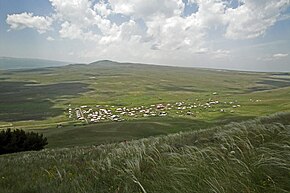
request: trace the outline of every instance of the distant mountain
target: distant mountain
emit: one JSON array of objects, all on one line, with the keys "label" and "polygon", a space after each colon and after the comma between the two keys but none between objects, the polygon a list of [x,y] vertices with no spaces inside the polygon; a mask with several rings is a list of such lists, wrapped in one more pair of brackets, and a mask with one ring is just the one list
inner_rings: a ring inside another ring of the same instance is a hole
[{"label": "distant mountain", "polygon": [[111,65],[109,66],[114,65],[118,65],[122,64],[122,63],[114,61],[108,60],[100,60],[98,61],[94,61],[96,62],[89,63],[89,65],[93,65],[104,66],[102,65],[106,66]]},{"label": "distant mountain", "polygon": [[162,68],[163,67],[176,68],[180,68],[180,66],[178,67],[179,66],[162,65],[146,63],[142,63],[128,62],[121,62],[109,60],[100,60],[88,64],[88,66],[105,67],[124,67],[141,66],[145,67],[144,66],[148,67],[149,66],[158,67]]},{"label": "distant mountain", "polygon": [[54,67],[63,66],[69,64],[69,62],[65,62],[48,60],[39,59],[23,58],[2,57],[1,57],[0,58],[0,70],[17,69],[28,69],[37,68],[50,67]]}]

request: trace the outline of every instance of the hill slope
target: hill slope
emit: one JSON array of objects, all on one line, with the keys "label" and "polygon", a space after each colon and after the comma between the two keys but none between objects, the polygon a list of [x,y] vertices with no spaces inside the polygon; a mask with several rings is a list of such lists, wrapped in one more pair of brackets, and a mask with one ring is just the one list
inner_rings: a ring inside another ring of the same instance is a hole
[{"label": "hill slope", "polygon": [[120,193],[139,192],[170,192],[174,193],[201,192],[228,192],[232,193],[249,192],[271,193],[276,192],[290,192],[290,156],[289,152],[290,130],[290,113],[283,113],[240,123],[232,123],[225,126],[191,132],[175,134],[167,136],[106,145],[47,150],[40,152],[31,152],[0,156],[0,188],[2,193],[19,192],[35,192],[39,193],[114,192]]},{"label": "hill slope", "polygon": [[[149,65],[126,63],[118,63],[110,61],[100,61],[92,64],[76,64],[59,67],[6,71],[0,71],[0,129],[11,128],[16,128],[28,130],[35,130],[44,134],[49,139],[49,147],[66,147],[107,143],[141,138],[145,137],[191,130],[209,127],[213,125],[220,125],[234,121],[239,121],[283,111],[290,110],[290,77],[288,73],[260,73],[216,70]],[[113,114],[121,117],[125,121],[118,122],[112,121],[107,115],[102,122],[92,123],[86,114],[87,121],[78,120],[76,116],[76,110],[82,106],[88,106],[82,110],[88,112],[90,108],[95,112],[100,110],[100,108],[110,110]],[[122,115],[117,112],[117,108],[130,109],[131,114]],[[163,116],[159,116],[162,112],[155,108],[159,103],[169,108],[164,110]],[[145,114],[148,110],[151,112],[150,117]]]}]

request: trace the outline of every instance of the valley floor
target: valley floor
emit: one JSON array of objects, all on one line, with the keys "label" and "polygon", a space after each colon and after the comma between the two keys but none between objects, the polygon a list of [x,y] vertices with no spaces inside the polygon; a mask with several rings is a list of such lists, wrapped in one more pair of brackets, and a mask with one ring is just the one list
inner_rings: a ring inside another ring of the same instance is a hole
[{"label": "valley floor", "polygon": [[86,65],[80,64],[46,68],[9,70],[0,71],[0,129],[22,129],[26,131],[34,131],[42,134],[48,138],[48,148],[70,147],[85,145],[97,145],[154,136],[170,134],[182,131],[192,131],[226,124],[233,121],[238,122],[272,114],[276,112],[284,112],[290,110],[290,78],[289,73],[279,73],[247,72],[207,69],[187,68],[103,61]]}]

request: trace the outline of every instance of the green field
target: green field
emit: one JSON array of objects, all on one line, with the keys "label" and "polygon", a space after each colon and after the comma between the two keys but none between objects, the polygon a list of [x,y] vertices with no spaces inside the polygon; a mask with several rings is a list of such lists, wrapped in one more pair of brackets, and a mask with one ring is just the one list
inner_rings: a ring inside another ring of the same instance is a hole
[{"label": "green field", "polygon": [[[266,193],[279,192],[290,192],[289,180],[290,162],[289,152],[290,130],[290,73],[269,73],[247,72],[134,64],[102,61],[86,65],[80,64],[57,67],[34,69],[0,71],[0,129],[12,128],[43,133],[49,144],[45,150],[38,152],[23,152],[0,156],[0,193],[31,193],[114,192],[118,193],[135,192],[145,193],[154,192],[202,192],[261,192]],[[98,119],[96,123],[91,122],[93,115]]]},{"label": "green field", "polygon": [[[205,128],[216,125],[220,125],[234,121],[240,121],[255,117],[290,110],[290,78],[289,73],[262,73],[190,68],[183,68],[162,66],[122,63],[117,63],[109,61],[102,61],[87,65],[78,64],[61,67],[21,70],[0,71],[0,128],[19,128],[27,130],[33,130],[44,134],[48,139],[50,147],[67,147],[83,145],[93,145],[141,138],[145,137]],[[210,108],[198,107],[190,110],[192,117],[183,112],[175,110],[170,111],[166,117],[128,117],[125,121],[119,122],[105,121],[100,123],[90,124],[77,120],[75,114],[69,119],[68,108],[74,109],[84,105],[93,107],[97,105],[106,106],[113,108],[124,107],[149,106],[153,104],[164,104],[180,102],[193,105],[203,105],[210,101],[219,101],[220,103]],[[239,108],[232,108],[238,104]],[[62,126],[57,128],[57,124]]]}]

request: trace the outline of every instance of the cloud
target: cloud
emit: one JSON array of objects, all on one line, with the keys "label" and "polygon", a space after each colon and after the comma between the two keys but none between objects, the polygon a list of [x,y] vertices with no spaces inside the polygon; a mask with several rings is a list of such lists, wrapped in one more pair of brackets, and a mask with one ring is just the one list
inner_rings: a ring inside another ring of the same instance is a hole
[{"label": "cloud", "polygon": [[103,0],[100,0],[99,2],[95,4],[93,8],[94,8],[94,11],[97,11],[95,12],[103,17],[106,17],[110,15],[112,12],[112,10],[111,10],[109,5]]},{"label": "cloud", "polygon": [[288,54],[286,53],[276,53],[278,54],[274,54],[273,57],[276,58],[284,58],[288,56]]},{"label": "cloud", "polygon": [[151,43],[158,49],[166,50],[170,50],[189,49],[193,51],[197,51],[202,46],[205,34],[204,30],[201,28],[199,26],[198,20],[193,16],[188,17],[184,18],[179,16],[175,16],[167,18],[161,15],[157,15],[159,16],[155,16],[150,20],[146,21],[147,28],[147,34],[150,39]]},{"label": "cloud", "polygon": [[86,33],[83,32],[80,27],[75,24],[70,23],[67,21],[65,21],[65,22],[61,24],[61,30],[60,28],[59,33],[61,38],[76,39],[86,39],[87,36]]},{"label": "cloud", "polygon": [[213,51],[213,54],[214,58],[225,58],[229,57],[231,52],[229,50],[225,50],[219,49],[215,51]]},{"label": "cloud", "polygon": [[101,1],[94,5],[91,1],[87,0],[73,0],[75,1],[67,0],[49,0],[54,8],[56,13],[56,17],[61,23],[61,28],[59,31],[60,37],[65,38],[72,39],[76,39],[88,41],[102,41],[102,39],[115,39],[111,36],[116,36],[118,33],[117,26],[112,22],[106,18],[110,13],[109,6],[104,3],[104,1]]},{"label": "cloud", "polygon": [[196,0],[195,3],[197,3],[198,7],[199,7],[197,12],[195,14],[201,26],[205,28],[209,29],[213,28],[214,29],[220,26],[222,26],[226,24],[225,16],[226,18],[225,12],[227,8],[227,5],[225,1],[218,1],[200,0]]},{"label": "cloud", "polygon": [[258,57],[257,60],[264,61],[275,61],[283,59],[288,57],[289,54],[287,53],[278,53],[274,54],[270,56],[262,57]]},{"label": "cloud", "polygon": [[265,34],[266,30],[277,22],[281,16],[283,11],[289,6],[290,2],[289,0],[249,0],[244,2],[242,5],[236,8],[228,8],[225,12],[225,19],[228,24],[226,31],[225,36],[230,39],[246,39],[255,38]]},{"label": "cloud", "polygon": [[46,38],[48,41],[54,41],[55,39],[53,37],[49,36]]},{"label": "cloud", "polygon": [[[125,40],[135,39],[139,36],[140,43],[151,41],[151,47],[155,49],[175,50],[183,48],[198,52],[204,45],[205,39],[212,31],[216,31],[216,35],[224,36],[229,39],[244,39],[255,38],[264,34],[268,28],[275,24],[280,19],[285,17],[282,13],[290,4],[289,0],[251,0],[245,1],[239,0],[239,5],[235,7],[231,6],[231,1],[223,0],[192,0],[185,3],[181,0],[101,0],[96,3],[90,0],[49,0],[55,10],[54,19],[61,23],[61,28],[59,31],[60,37],[64,38],[94,41],[104,44],[108,44],[114,41],[119,42]],[[49,17],[33,16],[32,12],[19,14],[8,15],[7,23],[10,24],[12,29],[22,29],[26,27],[35,28],[41,33],[49,29],[52,21]],[[128,20],[124,21],[118,25],[109,17],[117,14],[128,17]],[[193,3],[198,9],[190,15],[186,16],[183,15],[185,7]],[[126,26],[132,31],[130,33]],[[144,26],[140,25],[141,21]]]},{"label": "cloud", "polygon": [[[123,60],[126,58],[139,59],[143,61],[151,61],[158,62],[167,60],[170,61],[196,58],[213,59],[228,59],[233,53],[230,47],[225,46],[219,47],[213,42],[217,41],[230,42],[234,40],[241,40],[255,38],[265,35],[268,29],[278,21],[290,17],[283,12],[290,6],[289,0],[179,0],[62,0],[49,0],[54,10],[51,17],[35,16],[31,13],[27,13],[8,15],[7,21],[11,29],[22,29],[27,27],[34,28],[42,33],[50,29],[52,25],[58,30],[59,38],[78,41],[84,45],[81,51],[74,50],[74,55],[80,58],[94,58],[106,57],[110,59]],[[187,7],[195,7],[195,11],[189,11],[189,14],[184,14]],[[280,58],[269,55],[267,58]],[[47,40],[53,40],[48,37]]]},{"label": "cloud", "polygon": [[78,26],[79,27],[85,27],[90,26],[94,20],[93,24],[95,24],[95,20],[94,18],[96,14],[94,10],[91,8],[92,4],[92,2],[88,0],[49,0],[55,10],[56,14],[56,18],[60,21],[69,22],[74,24]]},{"label": "cloud", "polygon": [[136,18],[141,18],[145,19],[149,17],[151,17],[155,15],[164,15],[165,17],[169,17],[177,15],[181,15],[185,6],[182,0],[129,0],[109,0],[109,2],[112,8],[113,12],[122,14],[132,16]]},{"label": "cloud", "polygon": [[33,16],[33,13],[29,13],[25,12],[24,13],[18,14],[7,15],[6,23],[10,25],[10,29],[16,30],[20,30],[26,28],[32,28],[36,29],[39,33],[43,33],[50,29],[50,27],[52,23],[52,19],[49,17],[37,16]]}]

